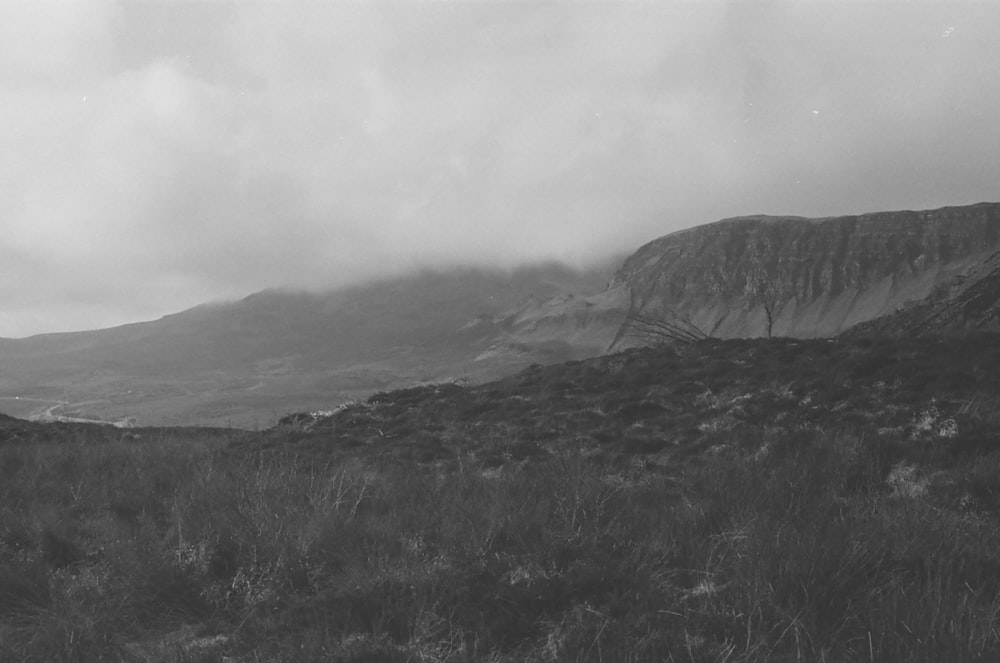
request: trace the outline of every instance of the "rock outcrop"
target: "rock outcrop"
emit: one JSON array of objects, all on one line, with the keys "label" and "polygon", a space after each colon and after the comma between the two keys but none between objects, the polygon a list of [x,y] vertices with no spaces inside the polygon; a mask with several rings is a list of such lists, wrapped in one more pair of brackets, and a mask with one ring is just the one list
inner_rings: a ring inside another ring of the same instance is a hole
[{"label": "rock outcrop", "polygon": [[[977,282],[996,273],[1000,251],[1000,204],[986,203],[927,211],[888,212],[818,219],[758,216],[729,219],[664,236],[641,247],[621,268],[610,285],[629,288],[631,311],[654,317],[666,313],[678,315],[712,336],[724,338],[767,336],[769,323],[774,336],[815,337],[836,335],[855,325],[888,315],[938,293],[942,301],[951,299],[946,293],[975,295]],[[989,288],[978,294],[978,306],[989,308]],[[616,339],[620,345],[627,338],[627,328]],[[952,323],[943,319],[939,327]]]},{"label": "rock outcrop", "polygon": [[719,338],[774,336],[829,337],[872,320],[895,319],[892,325],[868,328],[877,332],[915,333],[996,327],[1000,309],[1000,203],[985,203],[926,211],[901,211],[814,219],[799,217],[751,216],[728,219],[663,236],[644,245],[625,261],[603,294],[567,301],[563,298],[533,303],[507,320],[507,330],[518,339],[563,338],[612,351],[646,343],[628,317],[650,320],[673,320]]},{"label": "rock outcrop", "polygon": [[946,335],[974,331],[1000,331],[1000,251],[988,255],[986,259],[938,286],[927,298],[908,303],[892,314],[857,325],[845,333],[852,336],[870,335],[881,336],[919,336],[935,334]]}]

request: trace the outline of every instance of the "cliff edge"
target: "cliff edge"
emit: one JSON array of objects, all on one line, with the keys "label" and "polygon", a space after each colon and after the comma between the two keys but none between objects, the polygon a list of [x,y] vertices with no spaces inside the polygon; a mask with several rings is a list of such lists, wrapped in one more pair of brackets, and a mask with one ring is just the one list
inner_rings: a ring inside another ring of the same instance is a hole
[{"label": "cliff edge", "polygon": [[[673,233],[647,243],[626,260],[609,287],[628,289],[632,314],[654,317],[670,313],[690,322],[707,334],[721,338],[773,336],[811,337],[834,336],[858,324],[877,319],[937,297],[937,328],[955,326],[944,304],[963,294],[976,295],[976,307],[992,310],[999,289],[982,287],[986,278],[1000,278],[1000,203],[984,203],[926,211],[902,211],[824,218],[752,216],[729,219]],[[614,349],[628,344],[628,321],[612,343]],[[981,322],[963,320],[962,325],[979,328],[997,318],[985,316]]]},{"label": "cliff edge", "polygon": [[646,344],[651,339],[639,329],[642,320],[668,320],[717,338],[742,338],[768,336],[829,337],[843,333],[918,334],[1000,328],[1000,203],[984,203],[922,211],[903,211],[821,218],[758,215],[732,218],[668,234],[646,244],[625,260],[602,294],[534,302],[497,320],[507,340],[535,344],[558,339],[592,354]]}]

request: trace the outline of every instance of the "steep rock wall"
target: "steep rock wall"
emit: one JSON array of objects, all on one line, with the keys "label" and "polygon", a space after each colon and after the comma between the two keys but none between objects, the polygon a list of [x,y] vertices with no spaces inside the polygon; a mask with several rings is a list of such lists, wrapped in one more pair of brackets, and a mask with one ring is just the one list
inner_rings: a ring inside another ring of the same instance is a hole
[{"label": "steep rock wall", "polygon": [[927,298],[908,303],[892,314],[871,320],[851,328],[846,333],[852,336],[876,335],[881,336],[945,335],[976,331],[1000,331],[1000,250],[935,288]]},{"label": "steep rock wall", "polygon": [[[629,290],[631,310],[652,317],[667,311],[684,317],[709,334],[718,337],[753,337],[767,334],[767,308],[771,309],[773,335],[808,337],[836,335],[854,325],[892,313],[980,270],[983,262],[1000,249],[1000,203],[985,203],[927,211],[887,212],[817,219],[759,216],[729,219],[666,235],[647,244],[626,260],[609,287]],[[619,334],[612,346],[628,346],[628,334]]]}]

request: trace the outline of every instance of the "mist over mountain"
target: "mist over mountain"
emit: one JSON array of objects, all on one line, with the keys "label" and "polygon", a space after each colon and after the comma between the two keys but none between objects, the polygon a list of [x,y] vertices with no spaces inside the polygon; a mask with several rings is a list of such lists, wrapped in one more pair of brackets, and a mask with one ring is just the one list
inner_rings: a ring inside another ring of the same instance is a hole
[{"label": "mist over mountain", "polygon": [[553,263],[503,272],[470,268],[431,272],[323,293],[267,290],[234,302],[207,304],[156,320],[101,330],[0,340],[0,409],[16,415],[117,421],[130,418],[146,424],[192,424],[266,426],[288,411],[324,410],[380,390],[439,381],[480,381],[507,375],[530,364],[579,359],[668,339],[639,334],[638,320],[679,320],[702,335],[718,338],[781,336],[809,338],[850,334],[913,335],[997,329],[1000,314],[1000,203],[982,203],[927,211],[885,212],[815,219],[758,215],[728,219],[666,235],[643,245],[615,269],[610,265],[579,272]]},{"label": "mist over mountain", "polygon": [[813,219],[798,217],[757,215],[733,218],[665,235],[640,247],[619,269],[604,293],[567,304],[564,298],[543,303],[519,326],[530,335],[543,328],[550,337],[579,335],[579,321],[590,315],[589,334],[611,351],[649,342],[635,322],[608,324],[592,312],[616,311],[609,319],[675,320],[716,338],[746,338],[770,335],[808,338],[834,336],[857,325],[901,312],[889,322],[867,325],[861,329],[905,334],[996,328],[1000,286],[1000,203],[982,203],[923,211],[898,211]]},{"label": "mist over mountain", "polygon": [[269,290],[232,302],[207,304],[156,320],[95,331],[39,335],[25,339],[0,339],[0,410],[25,416],[42,414],[114,420],[130,417],[149,423],[209,423],[247,426],[266,425],[289,408],[327,409],[342,401],[380,389],[427,381],[498,376],[536,361],[556,361],[581,356],[570,346],[528,347],[480,357],[496,343],[497,330],[475,324],[535,298],[542,300],[566,293],[592,294],[606,287],[613,268],[609,266],[579,272],[554,263],[508,271],[468,269],[424,273],[323,293]]}]

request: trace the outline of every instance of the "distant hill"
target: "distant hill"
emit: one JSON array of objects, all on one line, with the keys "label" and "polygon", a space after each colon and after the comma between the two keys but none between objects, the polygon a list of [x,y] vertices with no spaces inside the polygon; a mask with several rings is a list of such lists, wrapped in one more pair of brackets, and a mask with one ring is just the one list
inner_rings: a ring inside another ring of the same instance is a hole
[{"label": "distant hill", "polygon": [[236,302],[208,304],[154,321],[95,331],[0,340],[0,411],[19,416],[137,421],[141,425],[186,424],[266,427],[289,411],[322,410],[387,389],[441,381],[481,381],[510,374],[533,363],[545,364],[599,355],[650,343],[640,321],[678,321],[701,334],[722,339],[773,336],[808,338],[845,334],[906,336],[1000,330],[1000,203],[984,203],[926,211],[898,211],[815,219],[756,215],[723,220],[666,235],[643,245],[614,271],[610,265],[580,273],[554,264],[503,272],[471,269],[430,272],[318,294],[275,290],[258,293]]},{"label": "distant hill", "polygon": [[469,269],[425,273],[317,294],[277,290],[261,292],[235,302],[207,304],[153,321],[94,331],[40,335],[25,339],[3,339],[0,343],[0,410],[20,416],[89,417],[111,420],[133,417],[141,424],[196,424],[265,426],[290,409],[308,408],[323,409],[379,389],[437,380],[496,377],[537,361],[559,361],[589,353],[564,344],[507,344],[500,329],[476,324],[519,306],[531,298],[544,299],[569,292],[587,296],[606,287],[612,268],[576,271],[554,264],[517,269],[509,272]]}]

